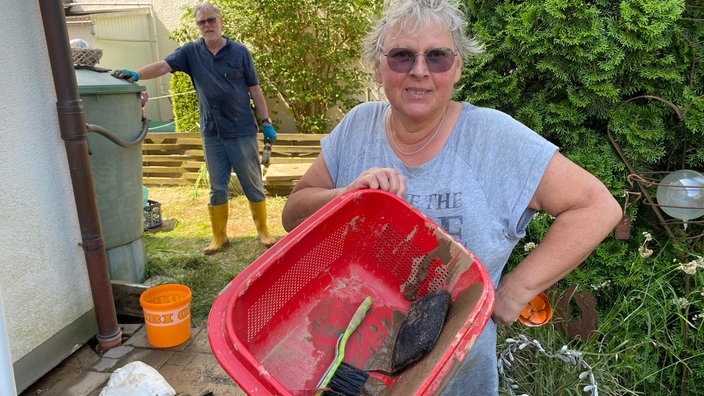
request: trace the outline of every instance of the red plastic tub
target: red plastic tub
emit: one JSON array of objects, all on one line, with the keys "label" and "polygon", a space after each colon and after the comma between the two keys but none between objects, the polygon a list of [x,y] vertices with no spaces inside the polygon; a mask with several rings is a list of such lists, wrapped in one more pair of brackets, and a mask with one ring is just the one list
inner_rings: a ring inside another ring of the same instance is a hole
[{"label": "red plastic tub", "polygon": [[439,394],[470,349],[491,315],[494,303],[493,286],[483,266],[472,254],[421,213],[393,195],[377,190],[357,190],[343,194],[332,201],[275,244],[237,276],[217,297],[210,312],[208,327],[209,342],[218,363],[248,395],[312,395],[334,356],[337,338],[344,330],[357,307],[366,296],[372,296],[372,305],[366,317],[348,341],[344,361],[364,369],[384,368],[399,324],[412,301],[436,289],[443,288],[451,292],[453,302],[441,335],[432,352],[415,365],[394,377],[392,385],[379,390],[379,394],[416,395]]}]

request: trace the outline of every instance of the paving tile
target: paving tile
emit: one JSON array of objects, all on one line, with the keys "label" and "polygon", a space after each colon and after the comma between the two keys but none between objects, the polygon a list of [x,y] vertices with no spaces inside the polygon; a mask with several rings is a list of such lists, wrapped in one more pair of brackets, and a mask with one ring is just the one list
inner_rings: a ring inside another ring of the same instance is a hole
[{"label": "paving tile", "polygon": [[159,371],[162,366],[177,352],[173,351],[154,349],[136,349],[119,363],[119,368],[133,361],[140,361],[154,368]]},{"label": "paving tile", "polygon": [[144,326],[143,324],[120,324],[120,329],[121,327],[123,337],[130,337],[132,336]]},{"label": "paving tile", "polygon": [[84,344],[84,345],[74,352],[60,364],[64,366],[80,369],[91,366],[101,359],[100,353],[95,352],[88,344]]},{"label": "paving tile", "polygon": [[139,348],[149,348],[153,347],[149,343],[147,337],[146,331],[146,327],[144,326],[139,329],[127,340],[122,344],[124,345],[131,346]]},{"label": "paving tile", "polygon": [[106,373],[88,371],[85,372],[63,391],[62,395],[71,396],[87,396],[97,389],[102,389],[109,379],[110,375]]},{"label": "paving tile", "polygon": [[214,396],[246,396],[248,395],[235,384],[206,384],[202,390],[195,385],[186,388],[185,390],[181,391],[187,395],[194,396],[198,396],[206,392],[206,391],[210,391]]},{"label": "paving tile", "polygon": [[191,363],[193,359],[196,354],[196,352],[183,351],[185,352],[179,352],[175,353],[169,358],[165,364],[173,365],[178,366],[187,366]]},{"label": "paving tile", "polygon": [[116,347],[109,350],[103,353],[103,357],[108,358],[118,359],[121,358],[128,353],[134,350],[134,347],[127,346],[123,345]]},{"label": "paving tile", "polygon": [[168,364],[165,365],[159,370],[162,375],[177,392],[182,392],[197,395],[207,390],[213,391],[216,396],[221,395],[246,395],[224,371],[217,362],[212,354],[192,354],[193,357],[187,366]]},{"label": "paving tile", "polygon": [[212,351],[208,339],[208,333],[206,328],[201,328],[195,336],[192,335],[191,339],[192,341],[188,348],[194,352],[203,353],[212,353]]},{"label": "paving tile", "polygon": [[61,391],[67,386],[75,381],[75,380],[81,373],[82,368],[78,368],[61,364],[52,370],[21,393],[21,395],[45,395],[61,395]]},{"label": "paving tile", "polygon": [[[48,377],[46,376],[21,393],[21,395],[62,396],[87,396],[95,389],[101,389],[109,378],[109,374],[90,371],[86,371],[77,373],[71,373],[75,375],[64,375],[68,372],[60,372],[52,371]],[[46,381],[49,377],[52,381]]]},{"label": "paving tile", "polygon": [[97,363],[95,363],[91,368],[92,371],[101,372],[111,372],[119,362],[119,359],[102,357]]},{"label": "paving tile", "polygon": [[183,343],[177,346],[169,348],[157,348],[151,345],[148,340],[146,326],[144,326],[140,329],[131,337],[123,345],[131,346],[139,348],[153,348],[167,350],[183,351],[189,346],[192,341],[200,332],[201,328],[197,327],[191,329],[191,335],[190,339]]},{"label": "paving tile", "polygon": [[122,334],[131,334],[121,346],[105,352],[101,355],[97,353],[87,344],[79,348],[69,357],[23,392],[19,396],[98,396],[114,371],[133,361],[141,361],[156,369],[175,390],[194,396],[198,396],[205,391],[211,391],[216,396],[246,396],[219,364],[213,355],[208,342],[206,327],[197,326],[192,329],[191,338],[184,344],[171,348],[155,348],[148,344],[145,326],[129,326],[129,331]]}]

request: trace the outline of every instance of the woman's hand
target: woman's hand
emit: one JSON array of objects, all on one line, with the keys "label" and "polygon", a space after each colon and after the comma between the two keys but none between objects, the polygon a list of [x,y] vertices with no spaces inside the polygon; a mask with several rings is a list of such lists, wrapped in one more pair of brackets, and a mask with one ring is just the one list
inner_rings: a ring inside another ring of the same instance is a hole
[{"label": "woman's hand", "polygon": [[298,182],[290,194],[282,212],[282,225],[286,231],[290,231],[320,208],[344,192],[360,188],[365,189],[378,189],[394,194],[403,199],[406,192],[406,179],[397,170],[390,168],[372,168],[364,171],[346,187],[335,188],[334,184],[321,153]]},{"label": "woman's hand", "polygon": [[376,189],[392,193],[400,198],[404,198],[406,190],[406,178],[395,169],[391,168],[371,168],[361,173],[352,183],[350,183],[346,188],[347,191],[361,188],[364,189]]},{"label": "woman's hand", "polygon": [[520,284],[512,284],[512,272],[504,275],[495,291],[495,304],[492,318],[497,325],[510,326],[515,322],[532,298],[532,292],[520,294],[521,289]]}]

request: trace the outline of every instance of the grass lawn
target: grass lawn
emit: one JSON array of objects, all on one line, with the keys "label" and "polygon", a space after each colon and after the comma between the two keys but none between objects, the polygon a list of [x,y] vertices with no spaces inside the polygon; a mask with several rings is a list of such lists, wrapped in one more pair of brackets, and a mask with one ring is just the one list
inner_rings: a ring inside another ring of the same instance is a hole
[{"label": "grass lawn", "polygon": [[[193,300],[191,305],[192,321],[197,324],[205,323],[214,298],[237,274],[266,250],[256,239],[256,231],[246,197],[240,195],[233,197],[230,201],[227,231],[231,244],[226,250],[211,256],[202,255],[202,250],[211,240],[211,227],[207,208],[208,202],[208,188],[196,189],[192,186],[169,186],[167,187],[149,187],[149,199],[160,203],[161,209],[162,226],[146,231],[144,235],[147,261],[147,278],[154,283],[181,283],[190,287],[193,294]],[[286,234],[281,224],[281,213],[287,197],[268,197],[267,202],[269,230],[277,240]]]}]

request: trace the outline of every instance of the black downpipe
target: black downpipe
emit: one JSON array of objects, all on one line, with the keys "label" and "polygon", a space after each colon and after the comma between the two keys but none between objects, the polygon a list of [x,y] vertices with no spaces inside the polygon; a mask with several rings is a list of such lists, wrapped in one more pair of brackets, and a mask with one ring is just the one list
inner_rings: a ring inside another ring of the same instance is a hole
[{"label": "black downpipe", "polygon": [[97,202],[90,164],[87,137],[87,125],[79,95],[69,43],[62,0],[39,0],[45,35],[57,98],[57,106],[61,137],[65,145],[82,237],[82,242],[98,327],[97,341],[99,350],[106,350],[119,346],[122,341],[122,332],[118,324],[109,274],[108,263],[103,237]]}]

